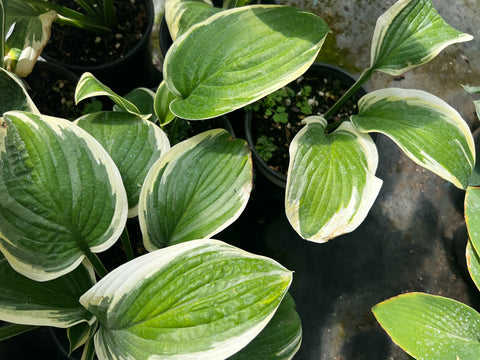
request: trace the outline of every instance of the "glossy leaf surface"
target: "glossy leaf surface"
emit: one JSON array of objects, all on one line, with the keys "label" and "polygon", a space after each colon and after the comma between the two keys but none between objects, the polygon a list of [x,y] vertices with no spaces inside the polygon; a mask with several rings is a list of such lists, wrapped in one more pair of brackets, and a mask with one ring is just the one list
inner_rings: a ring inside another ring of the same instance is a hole
[{"label": "glossy leaf surface", "polygon": [[473,138],[468,126],[457,111],[438,97],[422,91],[409,89],[390,88],[371,92],[359,100],[359,114],[352,116],[352,122],[361,132],[380,132],[392,139],[405,153],[412,160],[460,188],[466,189],[469,183],[475,160],[475,154]]},{"label": "glossy leaf surface", "polygon": [[306,125],[295,137],[290,146],[290,161],[287,179],[285,204],[287,216],[292,226],[300,236],[308,240],[316,242],[325,242],[335,237],[352,231],[364,220],[377,196],[382,184],[381,180],[375,177],[375,173],[378,162],[378,155],[375,145],[370,137],[357,131],[349,122],[345,122],[332,134],[325,134],[326,120],[316,115],[305,119]]},{"label": "glossy leaf surface", "polygon": [[39,114],[40,113],[31,99],[19,78],[15,76],[10,72],[0,67],[0,93],[9,95],[0,97],[0,117],[4,112],[17,110],[22,111],[28,111]]},{"label": "glossy leaf surface", "polygon": [[129,212],[129,217],[137,216],[138,203],[141,187],[150,168],[162,155],[170,149],[169,141],[165,133],[157,126],[151,122],[131,113],[106,111],[87,115],[77,120],[76,124],[93,136],[102,145],[112,158],[119,170],[128,196]]},{"label": "glossy leaf surface", "polygon": [[54,279],[75,269],[90,252],[100,252],[109,248],[119,237],[127,219],[127,198],[120,174],[110,157],[94,138],[82,129],[66,120],[22,112],[9,112],[4,115],[0,129],[0,249],[14,269],[26,276],[35,280],[44,281]]},{"label": "glossy leaf surface", "polygon": [[215,129],[197,135],[176,145],[155,163],[148,174],[141,192],[139,204],[139,219],[145,246],[149,251],[185,241],[210,237],[222,230],[238,218],[245,207],[250,195],[252,184],[252,165],[251,158],[246,141],[239,139],[232,139],[229,133],[222,129]]},{"label": "glossy leaf surface", "polygon": [[325,22],[312,13],[289,7],[281,6],[253,5],[220,12],[191,28],[181,37],[176,40],[166,55],[163,71],[166,84],[170,91],[179,98],[171,102],[170,109],[176,116],[187,119],[203,119],[215,117],[242,107],[259,99],[289,83],[305,72],[315,59],[329,30]]},{"label": "glossy leaf surface", "polygon": [[[152,122],[157,122],[158,120],[155,114],[154,105],[155,93],[149,88],[140,87],[134,89],[125,95],[124,99],[129,101],[135,105],[138,109],[140,114],[151,114],[153,115],[147,119]],[[112,107],[114,111],[127,111],[116,104]]]},{"label": "glossy leaf surface", "polygon": [[466,360],[480,359],[480,343],[478,334],[480,333],[480,314],[473,309],[457,301],[442,297],[419,293],[409,293],[392,298],[373,307],[373,312],[380,324],[392,339],[396,343],[412,356],[417,359],[453,360],[457,359]]},{"label": "glossy leaf surface", "polygon": [[[120,96],[113,91],[107,86],[100,82],[93,74],[86,72],[80,78],[75,91],[75,100],[76,104],[85,99],[98,96],[107,96],[116,104],[121,108],[126,111],[138,115],[142,115],[142,114],[136,105],[132,102]],[[146,116],[147,119],[149,116]]]},{"label": "glossy leaf surface", "polygon": [[81,297],[80,302],[99,319],[101,326],[95,337],[95,345],[99,359],[130,358],[140,360],[151,358],[160,359],[224,359],[241,349],[259,333],[273,316],[292,280],[292,273],[273,260],[248,253],[232,246],[215,240],[196,240],[176,245],[147,254],[125,264],[109,274]]},{"label": "glossy leaf surface", "polygon": [[295,309],[295,303],[292,297],[287,293],[274,316],[258,336],[239,352],[228,359],[231,360],[249,360],[253,359],[272,360],[283,360],[292,359],[299,349],[302,341],[302,333],[301,320]]},{"label": "glossy leaf surface", "polygon": [[192,26],[223,10],[206,3],[207,2],[192,0],[169,0],[165,2],[165,18],[172,40],[175,40],[184,33]]},{"label": "glossy leaf surface", "polygon": [[95,283],[93,270],[83,264],[70,273],[56,279],[44,282],[38,282],[25,277],[12,269],[5,258],[0,253],[0,320],[11,322],[19,324],[52,326],[65,328],[81,322],[93,322],[93,316],[79,302],[79,297]]},{"label": "glossy leaf surface", "polygon": [[470,35],[465,34],[453,28],[444,21],[435,9],[430,0],[399,0],[388,11],[378,18],[372,42],[371,53],[371,68],[396,76],[401,74],[413,68],[424,64],[432,59],[446,47],[452,44],[468,41],[474,38]]},{"label": "glossy leaf surface", "polygon": [[57,13],[44,6],[41,1],[34,4],[19,0],[8,0],[7,5],[6,30],[13,27],[6,40],[6,55],[4,59],[4,67],[20,76],[24,77],[30,74],[38,58],[50,37],[52,22],[58,18]]}]

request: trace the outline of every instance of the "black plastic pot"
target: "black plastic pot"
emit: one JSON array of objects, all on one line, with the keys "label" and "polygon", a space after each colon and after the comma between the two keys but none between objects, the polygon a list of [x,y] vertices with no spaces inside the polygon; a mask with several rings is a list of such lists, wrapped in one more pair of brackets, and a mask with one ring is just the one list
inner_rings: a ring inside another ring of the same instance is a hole
[{"label": "black plastic pot", "polygon": [[[256,148],[256,135],[252,129],[253,113],[251,110],[245,111],[244,125],[245,136],[253,155],[255,168],[267,178],[272,183],[282,188],[285,188],[287,179],[285,175],[272,169],[260,156]],[[332,65],[321,63],[313,63],[304,76],[308,77],[309,75],[324,78],[331,77],[340,81],[341,85],[346,89],[350,88],[355,82],[355,80],[352,75],[337,67]],[[366,90],[362,87],[353,95],[359,98],[366,94]]]},{"label": "black plastic pot", "polygon": [[116,92],[122,95],[137,87],[154,87],[158,85],[160,81],[160,76],[153,64],[150,43],[150,38],[154,23],[154,9],[153,0],[142,0],[145,1],[149,18],[147,28],[141,39],[130,52],[123,57],[105,64],[97,65],[79,66],[61,62],[50,56],[42,55],[47,61],[60,65],[79,75],[85,72],[90,72]]}]

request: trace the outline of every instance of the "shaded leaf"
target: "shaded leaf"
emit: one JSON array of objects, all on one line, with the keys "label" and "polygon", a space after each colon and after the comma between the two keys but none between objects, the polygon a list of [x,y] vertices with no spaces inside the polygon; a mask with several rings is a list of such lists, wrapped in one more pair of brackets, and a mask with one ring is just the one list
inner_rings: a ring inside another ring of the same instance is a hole
[{"label": "shaded leaf", "polygon": [[88,340],[92,338],[96,331],[98,326],[98,322],[95,322],[93,325],[85,322],[83,322],[67,328],[67,334],[70,344],[70,354],[74,351],[84,345],[88,342]]},{"label": "shaded leaf", "polygon": [[269,360],[292,359],[300,347],[302,339],[302,332],[301,321],[299,316],[295,309],[295,302],[288,292],[281,303],[274,316],[258,336],[239,352],[228,359],[231,360],[247,360],[256,359]]},{"label": "shaded leaf", "polygon": [[[163,70],[165,82],[170,91],[177,97],[170,105],[170,109],[176,116],[186,119],[203,119],[215,117],[242,107],[259,99],[289,83],[304,73],[315,59],[329,30],[324,21],[312,13],[289,7],[279,6],[256,5],[226,10],[212,16],[188,30],[183,36],[175,41],[166,56]],[[197,59],[192,64],[191,59]]]},{"label": "shaded leaf", "polygon": [[352,116],[352,122],[361,132],[380,132],[392,139],[405,153],[413,161],[452,183],[457,187],[465,189],[469,183],[475,160],[475,154],[473,138],[468,126],[457,111],[441,99],[424,91],[408,89],[390,88],[370,92],[359,100],[359,114]]},{"label": "shaded leaf", "polygon": [[370,137],[358,132],[349,122],[344,122],[333,134],[325,134],[326,120],[316,115],[305,119],[306,125],[295,137],[290,146],[290,162],[287,177],[285,206],[288,219],[299,235],[308,240],[316,242],[325,242],[335,237],[354,230],[366,217],[381,188],[382,181],[374,176],[378,162],[378,155],[375,145]]},{"label": "shaded leaf", "polygon": [[168,90],[164,81],[162,81],[157,90],[155,95],[154,106],[156,116],[159,120],[159,125],[163,126],[169,123],[175,119],[175,115],[171,112],[169,107],[171,102],[177,97]]},{"label": "shaded leaf", "polygon": [[419,293],[408,293],[387,300],[374,306],[372,310],[378,321],[395,343],[416,359],[424,359],[447,360],[455,359],[468,360],[475,360],[480,358],[480,344],[478,335],[480,331],[480,314],[473,309],[457,301],[442,297]]},{"label": "shaded leaf", "polygon": [[155,163],[148,174],[140,195],[138,215],[146,249],[150,251],[181,242],[195,239],[208,238],[219,232],[236,220],[245,207],[250,195],[252,184],[252,165],[251,158],[246,141],[239,139],[232,139],[229,133],[222,129],[215,129],[197,135],[176,145]]},{"label": "shaded leaf", "polygon": [[[155,94],[152,90],[143,87],[139,87],[134,89],[125,95],[124,99],[129,101],[135,105],[138,109],[140,114],[151,114],[152,116],[148,118],[149,121],[157,123],[158,119],[155,115],[154,104]],[[113,110],[116,111],[127,111],[114,103]]]},{"label": "shaded leaf", "polygon": [[141,187],[149,170],[156,161],[170,148],[167,136],[160,128],[151,122],[143,119],[136,114],[106,111],[90,114],[76,120],[76,124],[93,136],[105,149],[112,158],[119,170],[127,193],[129,208],[128,216],[133,217],[137,215],[138,203]]},{"label": "shaded leaf", "polygon": [[479,290],[480,290],[480,255],[472,244],[471,240],[469,240],[467,244],[466,254],[467,266],[472,279]]},{"label": "shaded leaf", "polygon": [[12,73],[0,67],[0,93],[5,94],[9,94],[9,96],[2,96],[0,99],[0,116],[6,112],[15,110],[28,111],[39,114],[39,111],[28,94],[21,81]]},{"label": "shaded leaf", "polygon": [[467,189],[465,199],[465,219],[469,236],[470,241],[478,252],[480,248],[480,187],[469,186]]},{"label": "shaded leaf", "polygon": [[215,240],[196,240],[161,249],[135,259],[114,270],[80,298],[80,302],[99,319],[101,326],[95,337],[95,346],[99,359],[130,358],[141,360],[150,358],[163,359],[224,359],[241,349],[265,327],[279,305],[292,280],[292,274],[273,260],[248,253],[232,246]]},{"label": "shaded leaf", "polygon": [[25,277],[14,270],[3,256],[0,260],[0,319],[4,321],[13,322],[18,324],[52,326],[65,328],[83,322],[93,322],[93,316],[79,302],[80,296],[96,282],[91,266],[81,265],[71,272],[56,279],[44,282],[38,282]]}]

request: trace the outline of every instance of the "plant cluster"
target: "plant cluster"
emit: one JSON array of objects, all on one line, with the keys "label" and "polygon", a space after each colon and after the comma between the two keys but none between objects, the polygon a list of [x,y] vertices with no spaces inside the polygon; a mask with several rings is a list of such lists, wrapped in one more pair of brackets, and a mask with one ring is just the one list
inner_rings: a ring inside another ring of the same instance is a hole
[{"label": "plant cluster", "polygon": [[[292,300],[287,294],[293,274],[274,260],[248,253],[211,237],[235,221],[245,208],[252,186],[252,162],[247,143],[220,129],[209,130],[172,146],[163,129],[177,118],[193,121],[217,117],[252,104],[300,77],[315,60],[329,31],[325,22],[313,13],[286,6],[256,4],[221,10],[196,0],[167,0],[166,19],[174,42],[164,59],[163,81],[155,92],[140,88],[122,98],[87,72],[80,78],[74,98],[77,103],[90,97],[107,96],[117,104],[112,111],[92,112],[73,121],[41,115],[16,76],[7,70],[0,69],[0,89],[8,89],[10,96],[0,102],[0,319],[13,323],[0,328],[0,339],[42,325],[66,328],[73,349],[83,347],[83,359],[148,358],[193,358],[198,359],[261,358],[273,352],[276,359],[291,359],[301,344],[301,326]],[[472,136],[466,123],[453,108],[432,94],[410,89],[381,89],[366,95],[359,102],[359,113],[329,125],[327,121],[376,70],[395,76],[431,60],[446,46],[472,39],[446,24],[428,0],[399,0],[379,20],[373,37],[371,65],[346,94],[323,116],[306,116],[305,125],[292,141],[285,201],[287,217],[295,230],[308,241],[323,242],[353,230],[364,220],[380,189],[382,181],[375,176],[379,156],[369,133],[380,132],[392,138],[411,159],[460,188],[467,189],[466,208],[473,253],[480,238],[476,229],[480,191],[471,181],[475,155]],[[478,335],[480,321],[471,309],[450,307],[430,295],[420,295],[434,320],[450,310],[459,314],[459,323],[446,316],[444,320],[454,324],[448,342],[437,335],[446,322],[432,321],[412,338],[417,350],[407,350],[415,357],[472,359],[480,353]],[[402,311],[421,313],[418,300],[384,312],[373,310],[386,330],[401,328]],[[96,254],[109,249],[119,240],[123,245],[127,262],[109,273]],[[126,225],[128,218],[138,219],[146,255],[135,257]],[[404,339],[393,337],[403,347]]]}]

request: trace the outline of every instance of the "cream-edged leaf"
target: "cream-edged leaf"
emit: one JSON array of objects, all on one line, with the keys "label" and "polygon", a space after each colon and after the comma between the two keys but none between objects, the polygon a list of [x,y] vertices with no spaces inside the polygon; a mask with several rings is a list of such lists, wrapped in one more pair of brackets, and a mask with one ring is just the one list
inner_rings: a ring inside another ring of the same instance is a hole
[{"label": "cream-edged leaf", "polygon": [[92,267],[87,264],[82,264],[73,271],[56,279],[44,282],[37,282],[21,275],[12,268],[4,257],[0,256],[0,319],[4,321],[18,323],[16,324],[51,326],[66,328],[82,322],[93,322],[93,315],[86,310],[79,302],[80,296],[94,285],[95,279]]},{"label": "cream-edged leaf", "polygon": [[166,55],[163,71],[166,85],[177,98],[170,105],[170,109],[176,116],[186,119],[205,119],[218,116],[242,107],[257,100],[291,82],[304,73],[313,62],[317,55],[329,30],[324,21],[312,13],[291,7],[271,5],[253,5],[222,11],[191,27],[186,33],[176,40]]},{"label": "cream-edged leaf", "polygon": [[452,44],[468,41],[474,39],[471,35],[462,33],[448,25],[438,13],[430,0],[399,0],[386,12],[378,18],[372,41],[371,52],[371,69],[381,71],[395,76],[403,73],[413,68],[424,64],[432,59],[448,46]]},{"label": "cream-edged leaf", "polygon": [[119,237],[125,225],[128,211],[126,194],[120,174],[112,159],[100,144],[84,130],[66,120],[23,112],[7,112],[0,123],[0,248],[13,268],[25,276],[38,281],[50,280],[70,272],[80,264],[86,255],[108,249]]},{"label": "cream-edged leaf", "polygon": [[154,163],[165,153],[170,149],[169,141],[165,133],[156,125],[150,121],[143,119],[137,115],[126,112],[105,111],[90,114],[76,120],[76,124],[88,132],[102,145],[112,158],[119,170],[128,196],[129,212],[128,216],[133,217],[137,215],[139,197],[141,188],[148,172]]},{"label": "cream-edged leaf", "polygon": [[466,249],[466,258],[468,270],[473,281],[480,291],[480,255],[472,244],[471,240],[469,239]]},{"label": "cream-edged leaf", "polygon": [[412,160],[460,188],[466,189],[469,183],[475,161],[475,149],[472,135],[467,124],[456,110],[438,97],[423,91],[410,89],[390,88],[370,92],[359,101],[359,114],[352,116],[352,122],[361,132],[380,132],[392,139],[405,153]]},{"label": "cream-edged leaf", "polygon": [[480,331],[480,314],[470,307],[452,299],[421,293],[408,293],[394,297],[374,306],[372,310],[377,320],[395,343],[416,359],[451,360],[449,359],[475,360],[480,358],[480,343],[478,335]]},{"label": "cream-edged leaf", "polygon": [[366,217],[378,194],[382,184],[381,180],[375,177],[378,160],[377,149],[370,136],[358,132],[349,122],[344,122],[333,134],[324,134],[327,123],[323,118],[316,116],[305,118],[306,125],[295,137],[290,146],[290,161],[287,179],[285,205],[287,217],[293,227],[299,235],[308,240],[316,242],[325,242],[340,235],[353,231]]},{"label": "cream-edged leaf", "polygon": [[157,89],[155,96],[154,107],[155,113],[158,119],[161,126],[163,126],[169,123],[175,119],[175,115],[170,111],[170,104],[176,97],[169,90],[163,80]]},{"label": "cream-edged leaf", "polygon": [[100,320],[100,328],[95,337],[96,352],[100,360],[126,358],[139,360],[154,359],[176,360],[224,359],[238,351],[253,339],[268,323],[288,289],[292,279],[292,273],[271,259],[251,254],[217,240],[194,240],[155,251],[130,261],[111,272],[80,298],[80,302]]},{"label": "cream-edged leaf", "polygon": [[245,141],[241,139],[232,139],[229,133],[222,129],[214,129],[195,136],[176,145],[156,162],[149,172],[141,190],[138,213],[145,246],[149,251],[185,241],[210,237],[222,230],[240,216],[249,198],[252,186],[252,165],[251,156]]},{"label": "cream-edged leaf", "polygon": [[39,111],[28,94],[21,80],[12,73],[0,67],[0,93],[9,95],[0,97],[0,118],[3,113],[16,110],[23,111],[27,111],[39,114]]}]

